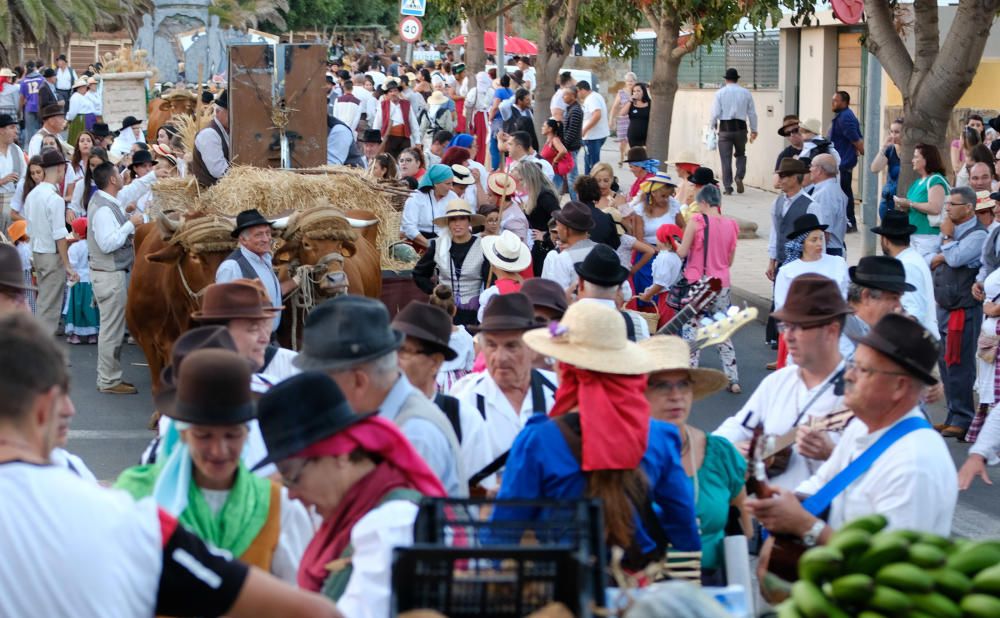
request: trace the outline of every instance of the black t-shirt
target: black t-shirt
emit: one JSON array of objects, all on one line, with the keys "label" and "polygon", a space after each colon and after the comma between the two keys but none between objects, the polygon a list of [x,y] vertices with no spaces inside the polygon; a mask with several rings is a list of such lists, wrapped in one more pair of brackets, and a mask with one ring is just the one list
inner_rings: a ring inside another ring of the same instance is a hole
[{"label": "black t-shirt", "polygon": [[[249,572],[247,565],[222,555],[209,548],[205,542],[181,526],[174,520],[175,528],[165,541],[163,549],[163,564],[157,596],[157,614],[176,616],[221,616],[226,614],[236,601]],[[164,529],[165,538],[168,530]]]},{"label": "black t-shirt", "polygon": [[777,171],[780,166],[780,163],[783,158],[792,158],[796,157],[802,153],[802,149],[789,145],[781,151],[776,160],[774,170]]}]

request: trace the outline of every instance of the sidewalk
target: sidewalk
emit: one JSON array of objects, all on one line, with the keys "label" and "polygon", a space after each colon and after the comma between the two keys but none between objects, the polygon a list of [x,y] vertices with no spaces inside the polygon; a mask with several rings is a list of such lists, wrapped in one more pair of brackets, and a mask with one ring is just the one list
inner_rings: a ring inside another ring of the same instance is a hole
[{"label": "sidewalk", "polygon": [[[772,285],[765,275],[768,265],[767,245],[771,226],[771,208],[778,193],[747,186],[745,193],[723,196],[722,210],[725,215],[757,223],[757,237],[738,241],[735,260],[731,269],[733,302],[757,307],[763,319],[768,315],[772,294]],[[615,168],[620,188],[627,190],[635,179],[626,164],[618,168],[618,144],[609,140],[602,150],[602,161],[609,163]],[[847,234],[846,242],[849,265],[856,265],[862,254],[862,233]],[[718,175],[719,161],[715,160],[708,164]],[[669,171],[672,175],[675,171],[671,166]]]}]

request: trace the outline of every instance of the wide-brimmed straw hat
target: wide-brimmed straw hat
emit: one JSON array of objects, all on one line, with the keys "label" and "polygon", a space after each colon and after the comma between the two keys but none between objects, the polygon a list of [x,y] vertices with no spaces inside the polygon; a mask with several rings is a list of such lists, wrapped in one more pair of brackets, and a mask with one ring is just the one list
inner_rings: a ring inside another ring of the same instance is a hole
[{"label": "wide-brimmed straw hat", "polygon": [[449,99],[444,93],[439,90],[435,90],[428,98],[427,103],[431,105],[439,105],[444,103]]},{"label": "wide-brimmed straw hat", "polygon": [[504,197],[514,194],[516,190],[516,182],[509,174],[502,172],[493,172],[488,177],[487,181],[488,189],[493,193],[499,196]]},{"label": "wide-brimmed straw hat", "polygon": [[996,207],[996,203],[992,196],[991,192],[987,191],[979,191],[976,193],[977,201],[976,199],[975,210],[976,212],[983,211],[992,210]]},{"label": "wide-brimmed straw hat", "polygon": [[508,272],[520,272],[529,266],[531,262],[531,253],[526,244],[522,242],[518,236],[509,230],[505,230],[498,236],[488,236],[481,239],[483,254],[489,263],[498,269]]},{"label": "wide-brimmed straw hat", "polygon": [[445,212],[442,216],[438,217],[433,220],[434,225],[440,227],[447,227],[449,218],[468,217],[472,226],[480,226],[485,224],[485,217],[473,211],[472,206],[464,199],[459,198],[451,200],[447,203]]},{"label": "wide-brimmed straw hat", "polygon": [[604,373],[624,375],[642,375],[656,368],[652,356],[645,350],[628,339],[624,322],[620,313],[615,309],[596,302],[576,302],[569,307],[562,320],[550,322],[548,328],[525,332],[523,336],[525,343],[536,352],[582,369]]},{"label": "wide-brimmed straw hat", "polygon": [[679,337],[667,335],[656,335],[640,342],[639,346],[648,352],[653,359],[654,367],[649,373],[668,371],[686,371],[692,384],[694,399],[697,400],[721,390],[727,386],[729,380],[724,373],[718,370],[691,366],[689,344]]},{"label": "wide-brimmed straw hat", "polygon": [[799,122],[800,131],[803,130],[818,135],[822,135],[822,125],[819,120],[813,118]]},{"label": "wide-brimmed straw hat", "polygon": [[640,191],[646,193],[650,193],[664,186],[676,187],[677,184],[672,177],[667,174],[660,172],[644,181],[640,185]]},{"label": "wide-brimmed straw hat", "polygon": [[76,80],[72,83],[71,89],[74,90],[81,87],[88,87],[89,85],[88,81],[86,77],[81,77]]}]

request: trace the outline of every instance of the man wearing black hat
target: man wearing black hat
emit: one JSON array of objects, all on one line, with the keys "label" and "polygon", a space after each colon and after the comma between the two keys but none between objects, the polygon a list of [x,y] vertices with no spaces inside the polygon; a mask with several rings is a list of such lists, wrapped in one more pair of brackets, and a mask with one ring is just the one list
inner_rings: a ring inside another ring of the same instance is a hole
[{"label": "man wearing black hat", "polygon": [[451,396],[438,391],[437,375],[444,362],[456,359],[457,353],[449,346],[453,322],[443,309],[426,303],[413,301],[402,309],[393,320],[392,327],[406,336],[398,351],[399,366],[414,387],[435,403],[447,417],[460,444],[466,475],[475,474],[492,462],[492,446],[487,434],[487,428],[483,418],[474,407]]},{"label": "man wearing black hat", "polygon": [[843,397],[835,386],[844,368],[844,360],[838,348],[846,317],[852,310],[843,299],[839,288],[833,280],[818,274],[806,274],[793,279],[784,306],[773,314],[785,336],[792,362],[787,366],[767,376],[760,384],[740,411],[724,421],[714,433],[729,440],[745,454],[755,428],[762,425],[765,434],[781,435],[799,426],[796,448],[791,452],[784,469],[770,474],[773,485],[790,490],[815,472],[829,455],[835,443],[825,431],[811,430],[802,426],[810,417],[826,415],[843,408]]},{"label": "man wearing black hat", "polygon": [[65,220],[66,203],[58,188],[64,179],[67,167],[65,157],[55,149],[47,149],[41,156],[41,165],[44,170],[44,181],[31,191],[24,203],[28,224],[27,232],[30,240],[39,290],[36,315],[50,333],[56,334],[63,305],[63,293],[67,280],[75,282],[78,278],[69,261],[67,235]]},{"label": "man wearing black hat", "polygon": [[866,256],[861,258],[857,266],[849,268],[850,283],[848,287],[848,301],[855,312],[846,319],[845,335],[859,338],[865,335],[881,318],[890,313],[897,313],[902,310],[901,297],[904,292],[912,292],[917,288],[906,282],[904,268],[900,260],[887,256]]},{"label": "man wearing black hat", "polygon": [[625,322],[627,336],[630,341],[636,342],[649,338],[650,334],[647,321],[634,312],[620,309],[618,301],[623,283],[629,276],[629,270],[622,266],[617,253],[607,245],[597,244],[591,250],[583,261],[574,265],[575,270],[579,278],[577,290],[579,302],[596,302],[618,310]]},{"label": "man wearing black hat", "polygon": [[0,230],[6,232],[13,220],[11,213],[11,202],[16,190],[19,180],[25,173],[27,167],[24,154],[20,147],[16,144],[18,133],[18,121],[8,114],[0,114]]},{"label": "man wearing black hat", "polygon": [[381,132],[377,129],[365,129],[357,141],[361,146],[364,159],[365,168],[368,169],[380,151],[382,142]]},{"label": "man wearing black hat", "polygon": [[231,141],[229,135],[228,89],[215,99],[215,112],[213,122],[197,134],[195,141],[195,148],[189,170],[195,177],[201,187],[206,188],[213,185],[228,172],[231,158]]},{"label": "man wearing black hat", "polygon": [[901,298],[901,303],[904,310],[920,322],[931,335],[939,336],[933,280],[930,269],[923,257],[914,249],[910,247],[910,236],[918,229],[910,224],[906,213],[890,209],[886,214],[879,226],[872,227],[871,231],[881,237],[880,243],[883,253],[898,260],[902,263],[906,276],[906,282],[914,286],[916,290],[904,292]]},{"label": "man wearing black hat", "polygon": [[[937,383],[931,373],[938,356],[938,347],[933,336],[911,318],[891,313],[880,320],[866,337],[856,339],[857,350],[845,373],[846,389],[844,402],[856,415],[827,461],[811,478],[793,488],[782,488],[775,497],[747,500],[747,507],[770,532],[797,535],[809,546],[826,543],[833,531],[858,517],[877,513],[885,516],[893,529],[903,529],[949,536],[958,493],[955,466],[944,441],[933,429],[917,405],[927,385]],[[829,507],[828,521],[817,518]],[[811,496],[801,503],[796,494]],[[832,484],[834,477],[848,482]]]},{"label": "man wearing black hat", "polygon": [[27,154],[30,157],[40,154],[44,137],[48,136],[52,136],[56,139],[58,143],[63,144],[60,135],[66,126],[65,113],[61,103],[55,103],[41,108],[40,117],[42,124],[41,128],[30,138]]},{"label": "man wearing black hat", "polygon": [[325,372],[337,383],[353,410],[359,414],[378,411],[379,415],[395,423],[439,478],[451,497],[468,496],[467,477],[457,437],[446,416],[414,386],[399,369],[398,352],[405,338],[404,334],[391,328],[387,309],[380,301],[365,297],[346,295],[328,300],[317,306],[306,319],[301,350],[293,364],[304,371],[313,370]]},{"label": "man wearing black hat", "polygon": [[65,105],[64,100],[60,97],[55,84],[57,75],[55,69],[48,67],[41,73],[44,81],[38,93],[38,101],[39,109],[43,110],[48,106],[56,104]]},{"label": "man wearing black hat", "polygon": [[578,277],[574,265],[583,261],[597,243],[590,239],[590,232],[594,227],[594,220],[590,207],[580,202],[570,201],[559,210],[553,213],[553,218],[556,222],[556,231],[561,247],[561,251],[548,253],[544,262],[541,277],[555,281],[565,290],[574,286]]},{"label": "man wearing black hat", "polygon": [[274,318],[273,330],[277,329],[280,322],[281,302],[283,295],[295,287],[294,279],[281,284],[274,270],[272,260],[272,222],[263,217],[257,209],[251,209],[238,214],[235,228],[231,234],[240,244],[220,265],[216,272],[215,283],[225,283],[240,279],[258,279],[267,292],[277,312]]},{"label": "man wearing black hat", "polygon": [[378,105],[371,126],[380,130],[385,142],[382,150],[397,158],[404,149],[420,143],[421,135],[419,123],[409,100],[400,96],[399,86],[395,81],[389,80],[384,85],[385,93]]},{"label": "man wearing black hat", "polygon": [[790,114],[783,117],[782,125],[777,131],[778,135],[788,140],[789,145],[782,150],[778,155],[775,161],[773,183],[773,187],[776,189],[780,188],[779,181],[779,177],[777,171],[780,166],[781,160],[785,158],[797,158],[802,152],[803,137],[799,129],[799,117],[794,114]]},{"label": "man wearing black hat", "polygon": [[723,187],[726,195],[731,195],[733,191],[733,179],[732,163],[734,154],[736,158],[736,170],[735,179],[737,191],[742,194],[744,190],[743,180],[746,172],[746,161],[747,127],[749,122],[751,143],[757,138],[757,117],[752,96],[749,90],[737,84],[740,76],[735,68],[728,68],[725,74],[725,86],[715,93],[709,126],[715,130],[718,124],[718,147],[722,164]]},{"label": "man wearing black hat", "polygon": [[781,190],[772,207],[772,224],[769,236],[768,251],[770,260],[767,277],[773,281],[778,267],[784,262],[785,256],[784,240],[778,241],[787,237],[793,230],[795,220],[808,213],[819,215],[812,199],[803,189],[804,176],[809,173],[808,167],[798,159],[787,158],[782,160],[778,173]]},{"label": "man wearing black hat", "polygon": [[485,420],[493,457],[499,457],[509,450],[517,435],[531,416],[538,414],[547,414],[553,407],[557,377],[550,371],[533,368],[536,353],[523,342],[522,335],[527,331],[544,326],[545,322],[536,318],[530,299],[520,292],[496,296],[484,312],[484,319],[476,329],[476,338],[486,360],[487,371],[479,374],[471,374],[453,385],[450,393],[468,405],[474,407]]}]

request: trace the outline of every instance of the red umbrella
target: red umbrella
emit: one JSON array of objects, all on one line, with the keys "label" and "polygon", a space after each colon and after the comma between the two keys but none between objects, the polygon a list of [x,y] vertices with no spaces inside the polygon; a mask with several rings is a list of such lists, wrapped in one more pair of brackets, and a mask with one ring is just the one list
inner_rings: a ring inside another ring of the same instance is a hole
[{"label": "red umbrella", "polygon": [[[535,44],[525,39],[511,36],[504,36],[504,42],[505,52],[514,54],[537,55],[538,51]],[[495,53],[497,48],[496,32],[487,30],[484,34],[484,47],[486,52]],[[466,35],[459,35],[447,43],[450,45],[465,45],[466,41]]]}]

